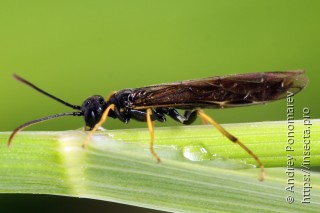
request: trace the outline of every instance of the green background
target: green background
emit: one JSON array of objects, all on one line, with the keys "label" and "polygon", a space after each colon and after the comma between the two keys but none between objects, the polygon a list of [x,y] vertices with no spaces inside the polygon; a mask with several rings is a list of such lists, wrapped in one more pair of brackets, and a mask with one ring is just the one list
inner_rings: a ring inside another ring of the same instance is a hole
[{"label": "green background", "polygon": [[[264,71],[306,69],[310,82],[306,89],[295,97],[295,114],[297,119],[302,118],[302,107],[310,107],[312,118],[319,118],[319,110],[320,105],[318,93],[320,89],[319,79],[320,31],[320,1],[302,1],[292,0],[274,1],[238,0],[185,1],[140,1],[80,1],[0,1],[0,80],[1,90],[0,131],[11,131],[17,126],[27,121],[48,115],[72,110],[32,90],[13,79],[12,74],[17,73],[47,91],[66,101],[79,105],[89,96],[95,94],[107,96],[111,91],[160,83],[228,74]],[[221,123],[235,123],[286,119],[286,100],[267,105],[225,110],[209,110],[208,113]],[[83,119],[67,117],[58,119],[29,128],[29,130],[58,130],[75,129],[83,126]],[[127,125],[115,120],[109,120],[105,127],[111,129],[145,127],[144,123],[132,122]],[[159,126],[177,125],[169,120],[166,124],[155,124]]]}]

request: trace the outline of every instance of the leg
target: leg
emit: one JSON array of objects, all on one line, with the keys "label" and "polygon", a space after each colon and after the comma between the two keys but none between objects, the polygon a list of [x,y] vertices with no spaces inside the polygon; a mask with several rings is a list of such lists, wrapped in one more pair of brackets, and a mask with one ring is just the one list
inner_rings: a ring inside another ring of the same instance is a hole
[{"label": "leg", "polygon": [[110,110],[113,110],[114,112],[115,106],[114,104],[110,104],[103,113],[102,116],[100,120],[89,133],[86,139],[82,145],[83,148],[87,148],[86,147],[88,143],[88,142],[94,133],[106,120],[108,116]]},{"label": "leg", "polygon": [[131,118],[125,115],[125,114],[120,112],[120,110],[116,107],[114,107],[113,111],[116,117],[117,118],[124,123],[128,123],[130,119]]},{"label": "leg", "polygon": [[263,181],[265,177],[265,173],[263,164],[262,163],[258,157],[247,147],[243,144],[235,137],[228,132],[220,125],[210,117],[203,112],[202,110],[198,110],[197,112],[202,119],[210,123],[217,129],[225,136],[231,141],[239,145],[240,146],[250,155],[256,160],[261,170],[260,182],[261,181]]},{"label": "leg", "polygon": [[[89,133],[86,139],[82,144],[82,147],[85,148],[87,147],[89,141],[92,136],[102,124],[106,121],[110,111],[111,109],[113,112],[115,114],[111,116],[115,118],[114,115],[120,120],[124,122],[127,122],[126,118],[120,113],[118,109],[117,110],[114,104],[110,104],[105,110],[102,115],[99,122],[91,129]],[[105,102],[109,101],[112,95],[116,93],[116,91],[112,91],[105,99]],[[87,130],[86,128],[85,130]]]},{"label": "leg", "polygon": [[183,124],[187,125],[191,124],[196,120],[197,116],[197,111],[195,110],[189,111],[191,110],[186,110],[184,114],[184,116],[180,115],[178,111],[176,109],[172,108],[168,110],[168,115],[173,119]]},{"label": "leg", "polygon": [[152,112],[151,108],[148,108],[146,112],[147,124],[149,129],[150,135],[150,151],[152,155],[156,158],[158,163],[160,162],[160,159],[156,152],[155,153],[153,145],[154,143],[154,129],[152,119],[151,121]]},{"label": "leg", "polygon": [[[129,116],[134,119],[138,121],[145,122],[147,121],[147,112],[142,110],[130,110],[129,112]],[[155,111],[156,110],[152,109],[151,119],[152,121],[156,120],[161,122],[165,122],[166,120],[165,115],[163,113]]]}]

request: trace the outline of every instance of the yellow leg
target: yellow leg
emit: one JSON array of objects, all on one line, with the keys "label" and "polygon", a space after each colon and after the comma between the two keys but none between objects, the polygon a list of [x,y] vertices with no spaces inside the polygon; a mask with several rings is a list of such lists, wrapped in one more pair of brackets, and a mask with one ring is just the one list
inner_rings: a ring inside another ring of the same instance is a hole
[{"label": "yellow leg", "polygon": [[202,121],[203,125],[208,125],[208,121],[204,119],[204,118],[200,116],[200,117]]},{"label": "yellow leg", "polygon": [[154,130],[153,123],[151,119],[152,111],[149,107],[147,110],[147,124],[149,129],[150,135],[150,151],[152,155],[156,158],[158,163],[160,162],[160,159],[156,152],[155,152],[154,148],[153,144],[154,146]]},{"label": "yellow leg", "polygon": [[110,110],[114,110],[115,106],[114,104],[110,104],[103,113],[101,118],[100,120],[89,133],[86,139],[82,145],[83,148],[86,148],[88,143],[88,142],[97,129],[105,122],[108,116]]},{"label": "yellow leg", "polygon": [[261,181],[263,181],[265,177],[265,174],[264,167],[258,156],[254,154],[251,150],[242,143],[235,137],[232,135],[227,131],[219,124],[210,117],[203,112],[202,110],[198,110],[198,115],[204,120],[205,120],[210,123],[224,135],[230,140],[235,143],[242,147],[245,151],[255,159],[259,166],[261,171],[260,180]]}]

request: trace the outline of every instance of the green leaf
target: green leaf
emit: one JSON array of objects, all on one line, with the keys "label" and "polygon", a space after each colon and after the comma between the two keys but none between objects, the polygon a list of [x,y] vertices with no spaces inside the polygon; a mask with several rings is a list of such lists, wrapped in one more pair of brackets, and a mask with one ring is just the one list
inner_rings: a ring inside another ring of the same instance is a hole
[{"label": "green leaf", "polygon": [[[82,149],[81,145],[85,138],[87,133],[81,130],[57,132],[22,132],[17,135],[11,147],[7,148],[6,141],[10,133],[0,133],[0,193],[29,193],[50,194],[106,200],[155,209],[178,212],[289,212],[316,212],[320,206],[320,175],[319,171],[320,161],[320,120],[311,120],[312,125],[304,125],[302,121],[295,121],[294,128],[294,143],[290,147],[295,151],[286,151],[288,136],[288,126],[286,122],[269,122],[223,125],[227,130],[236,136],[255,153],[259,156],[266,168],[266,181],[259,182],[260,168],[255,168],[256,162],[248,154],[237,145],[229,141],[218,132],[210,126],[190,126],[163,128],[155,128],[155,149],[162,161],[159,165],[149,152],[149,133],[147,129],[113,130],[100,131],[95,134],[90,142],[88,149]],[[303,185],[313,187],[308,189],[310,193],[310,204],[300,203],[303,199]],[[309,150],[311,154],[310,158],[304,157],[305,145],[303,138],[310,135]],[[288,155],[293,156],[295,165],[292,171],[287,169]],[[288,172],[294,171],[293,183],[288,185]],[[302,171],[300,166],[309,159],[311,163]],[[286,196],[292,196],[294,200],[293,204],[288,204]],[[293,186],[294,193],[285,190],[286,186]],[[307,176],[310,171],[310,181],[303,180]]]}]

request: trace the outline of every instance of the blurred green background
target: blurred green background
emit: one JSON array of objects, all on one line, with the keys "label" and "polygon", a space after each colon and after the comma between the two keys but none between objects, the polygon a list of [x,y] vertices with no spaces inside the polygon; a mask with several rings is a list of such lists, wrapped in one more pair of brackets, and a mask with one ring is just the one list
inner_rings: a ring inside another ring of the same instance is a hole
[{"label": "blurred green background", "polygon": [[[320,103],[317,95],[320,89],[319,77],[320,33],[320,1],[276,0],[263,1],[247,0],[170,1],[166,0],[160,1],[141,0],[133,1],[78,1],[39,1],[0,1],[0,80],[1,90],[0,131],[11,131],[17,126],[27,121],[48,115],[72,110],[32,90],[13,79],[11,74],[16,73],[62,99],[75,104],[81,105],[85,98],[94,94],[106,96],[112,91],[130,87],[137,87],[160,83],[228,74],[263,71],[306,69],[310,82],[307,88],[295,98],[295,111],[297,120],[302,117],[302,107],[310,107],[312,118],[319,118]],[[221,123],[235,123],[286,119],[286,100],[266,105],[235,109],[209,110],[209,114]],[[83,126],[83,119],[66,117],[32,127],[28,130],[60,130],[75,129]],[[127,126],[116,120],[108,120],[105,129],[146,127],[145,123],[131,122]],[[0,203],[14,199],[13,195],[5,198],[2,194]],[[170,121],[165,124],[155,124],[159,126],[178,125],[174,122]]]}]

